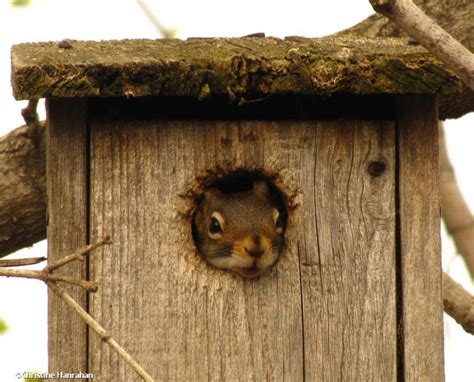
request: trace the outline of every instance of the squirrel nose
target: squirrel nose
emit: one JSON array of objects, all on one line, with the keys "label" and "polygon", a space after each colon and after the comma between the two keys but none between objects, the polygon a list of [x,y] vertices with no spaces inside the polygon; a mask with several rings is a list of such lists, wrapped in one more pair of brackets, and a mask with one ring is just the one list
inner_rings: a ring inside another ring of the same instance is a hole
[{"label": "squirrel nose", "polygon": [[244,246],[244,248],[247,254],[254,258],[260,258],[265,252],[265,246],[263,245],[261,236],[257,235],[253,235],[255,236],[250,236],[247,238],[247,242]]},{"label": "squirrel nose", "polygon": [[264,251],[260,249],[255,249],[247,248],[245,247],[246,252],[251,256],[256,258],[260,258],[263,255]]}]

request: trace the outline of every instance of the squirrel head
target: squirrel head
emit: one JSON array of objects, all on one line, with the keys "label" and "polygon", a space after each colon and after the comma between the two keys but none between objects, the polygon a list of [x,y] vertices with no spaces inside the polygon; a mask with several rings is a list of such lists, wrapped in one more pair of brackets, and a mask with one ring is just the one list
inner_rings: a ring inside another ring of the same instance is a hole
[{"label": "squirrel head", "polygon": [[195,215],[195,234],[198,247],[205,260],[212,265],[218,268],[231,270],[247,278],[253,278],[258,276],[265,270],[275,264],[278,259],[283,246],[283,233],[284,229],[280,212],[271,201],[267,183],[261,179],[253,182],[253,188],[249,191],[229,193],[225,193],[214,187],[205,192],[203,199],[198,208]]}]

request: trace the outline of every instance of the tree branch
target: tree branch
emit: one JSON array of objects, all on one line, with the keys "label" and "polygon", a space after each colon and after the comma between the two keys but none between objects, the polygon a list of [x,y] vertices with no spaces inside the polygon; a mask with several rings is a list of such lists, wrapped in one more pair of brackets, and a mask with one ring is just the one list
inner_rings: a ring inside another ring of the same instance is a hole
[{"label": "tree branch", "polygon": [[[27,126],[37,130],[41,128],[41,127],[37,111],[38,99],[33,99],[35,100],[29,100],[27,106],[21,110],[21,113]],[[33,134],[37,135],[38,131],[32,130]]]},{"label": "tree branch", "polygon": [[158,32],[165,38],[171,38],[175,37],[175,32],[172,30],[168,29],[165,27],[163,25],[158,19],[153,12],[148,6],[145,1],[146,0],[136,0],[138,5],[147,18],[153,25]]},{"label": "tree branch", "polygon": [[402,28],[408,34],[446,64],[455,73],[467,84],[471,90],[474,90],[474,56],[471,52],[444,30],[425,14],[410,0],[369,0],[375,10],[389,18]]},{"label": "tree branch", "polygon": [[440,171],[440,189],[442,212],[442,217],[447,229],[448,233],[452,235],[457,250],[463,258],[472,279],[474,279],[474,219],[457,183],[453,167],[450,162],[447,150],[445,139],[443,124],[440,122],[439,135],[439,149]]},{"label": "tree branch", "polygon": [[104,239],[96,243],[84,246],[73,253],[60,259],[57,261],[46,266],[41,270],[28,270],[6,269],[2,269],[3,267],[10,266],[24,265],[27,263],[31,264],[40,262],[45,258],[9,260],[0,260],[0,276],[37,279],[47,283],[50,281],[55,282],[60,281],[79,286],[90,292],[96,292],[98,287],[95,281],[84,280],[78,279],[63,275],[53,274],[52,272],[70,262],[75,260],[82,261],[85,256],[95,249],[107,244],[111,243],[110,237],[106,236]]},{"label": "tree branch", "polygon": [[461,285],[454,281],[454,280],[444,272],[443,277],[443,300],[445,312],[453,318],[456,322],[462,326],[465,331],[473,335],[474,335],[474,296],[470,295]]},{"label": "tree branch", "polygon": [[[470,50],[474,51],[474,25],[471,20],[474,16],[474,2],[463,0],[415,0],[417,6],[440,26]],[[388,18],[383,15],[376,13],[357,24],[345,30],[336,33],[335,36],[353,35],[371,38],[378,37],[398,37],[407,38],[408,34],[396,24]]]},{"label": "tree branch", "polygon": [[70,284],[82,287],[84,289],[90,292],[96,292],[98,287],[95,281],[91,281],[78,279],[63,275],[55,274],[50,273],[43,270],[28,270],[8,269],[0,268],[0,276],[8,277],[12,277],[34,279],[40,280],[44,282],[55,281],[61,281]]},{"label": "tree branch", "polygon": [[50,289],[79,315],[87,324],[92,329],[96,332],[103,342],[107,344],[124,360],[128,363],[139,376],[141,376],[144,381],[153,382],[153,378],[123,349],[101,325],[91,316],[62,288],[54,282],[49,281],[47,284]]},{"label": "tree branch", "polygon": [[60,259],[57,261],[46,266],[44,269],[45,272],[51,272],[58,268],[59,268],[68,263],[75,260],[83,261],[83,258],[93,250],[102,246],[106,244],[111,244],[110,236],[106,236],[104,239],[96,243],[85,246],[73,253]]},{"label": "tree branch", "polygon": [[29,246],[46,237],[46,194],[44,122],[37,125],[33,124],[19,127],[0,139],[0,258],[19,249]]},{"label": "tree branch", "polygon": [[34,258],[10,259],[8,259],[0,260],[0,268],[3,267],[10,267],[21,266],[37,264],[42,262],[46,260],[48,258],[44,257],[36,257]]},{"label": "tree branch", "polygon": [[[471,51],[474,51],[474,24],[472,21],[474,17],[474,1],[458,0],[416,0],[416,4],[439,25]],[[348,36],[362,36],[370,38],[379,37],[398,37],[409,38],[408,34],[403,31],[400,27],[388,18],[380,14],[374,14],[361,22],[345,30],[339,32],[333,35],[337,37]],[[466,90],[461,93],[449,95],[441,95],[439,98],[439,112],[441,119],[454,118],[458,118],[474,109],[474,91]]]}]

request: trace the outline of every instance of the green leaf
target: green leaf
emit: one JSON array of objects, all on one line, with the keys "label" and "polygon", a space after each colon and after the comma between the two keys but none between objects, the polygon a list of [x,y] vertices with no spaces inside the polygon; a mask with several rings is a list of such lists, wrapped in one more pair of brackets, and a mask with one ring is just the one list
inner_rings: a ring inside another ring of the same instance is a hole
[{"label": "green leaf", "polygon": [[42,382],[45,381],[41,378],[24,378],[24,382]]},{"label": "green leaf", "polygon": [[31,4],[31,0],[11,0],[11,6],[14,7],[26,7],[30,5]]},{"label": "green leaf", "polygon": [[6,332],[9,328],[7,324],[4,320],[0,318],[0,335]]}]

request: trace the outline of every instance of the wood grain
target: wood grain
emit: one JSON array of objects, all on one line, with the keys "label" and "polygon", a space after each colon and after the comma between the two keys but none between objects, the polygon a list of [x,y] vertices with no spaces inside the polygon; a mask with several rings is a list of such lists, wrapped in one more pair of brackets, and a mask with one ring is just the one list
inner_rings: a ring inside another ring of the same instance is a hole
[{"label": "wood grain", "polygon": [[[396,367],[394,227],[394,125],[379,122],[251,121],[128,121],[99,118],[91,121],[91,241],[110,233],[114,245],[101,249],[106,253],[95,257],[91,266],[91,278],[101,279],[101,288],[91,299],[90,311],[157,380],[316,380],[393,380]],[[182,217],[183,195],[196,176],[217,168],[262,168],[268,171],[279,171],[284,191],[298,193],[294,202],[301,204],[290,215],[287,249],[277,266],[258,280],[250,280],[208,267],[195,253],[189,220]],[[92,335],[89,339],[90,369],[100,380],[136,380],[134,373]],[[367,165],[374,160],[383,160],[387,165],[386,173],[375,178],[367,173]]]},{"label": "wood grain", "polygon": [[[317,129],[308,129],[300,134],[300,143],[306,148],[299,152],[294,150],[294,170],[298,170],[298,182],[301,186],[302,206],[295,213],[295,224],[296,240],[291,238],[294,244],[291,249],[298,251],[300,259],[304,329],[305,367],[305,381],[391,381],[396,379],[396,321],[395,298],[395,221],[394,217],[395,197],[395,168],[394,123],[354,121],[320,122]],[[384,163],[387,169],[379,176],[375,177],[368,174],[368,167],[373,162]]]},{"label": "wood grain", "polygon": [[[47,101],[48,124],[47,129],[47,185],[49,218],[47,230],[48,240],[48,262],[55,261],[87,244],[87,146],[86,100],[52,98]],[[48,299],[48,333],[49,371],[54,372],[59,371],[75,373],[87,370],[87,328],[85,322],[54,294],[49,290]],[[76,278],[86,278],[85,263],[74,262],[68,264],[56,272]],[[85,308],[87,307],[87,294],[75,286],[66,286],[67,291]]]},{"label": "wood grain", "polygon": [[440,219],[438,149],[438,119],[435,99],[428,97],[411,96],[406,98],[401,98],[400,115],[398,126],[398,146],[400,167],[399,174],[401,269],[401,286],[402,300],[404,359],[405,381],[444,381],[443,337],[442,273],[440,251]]}]

